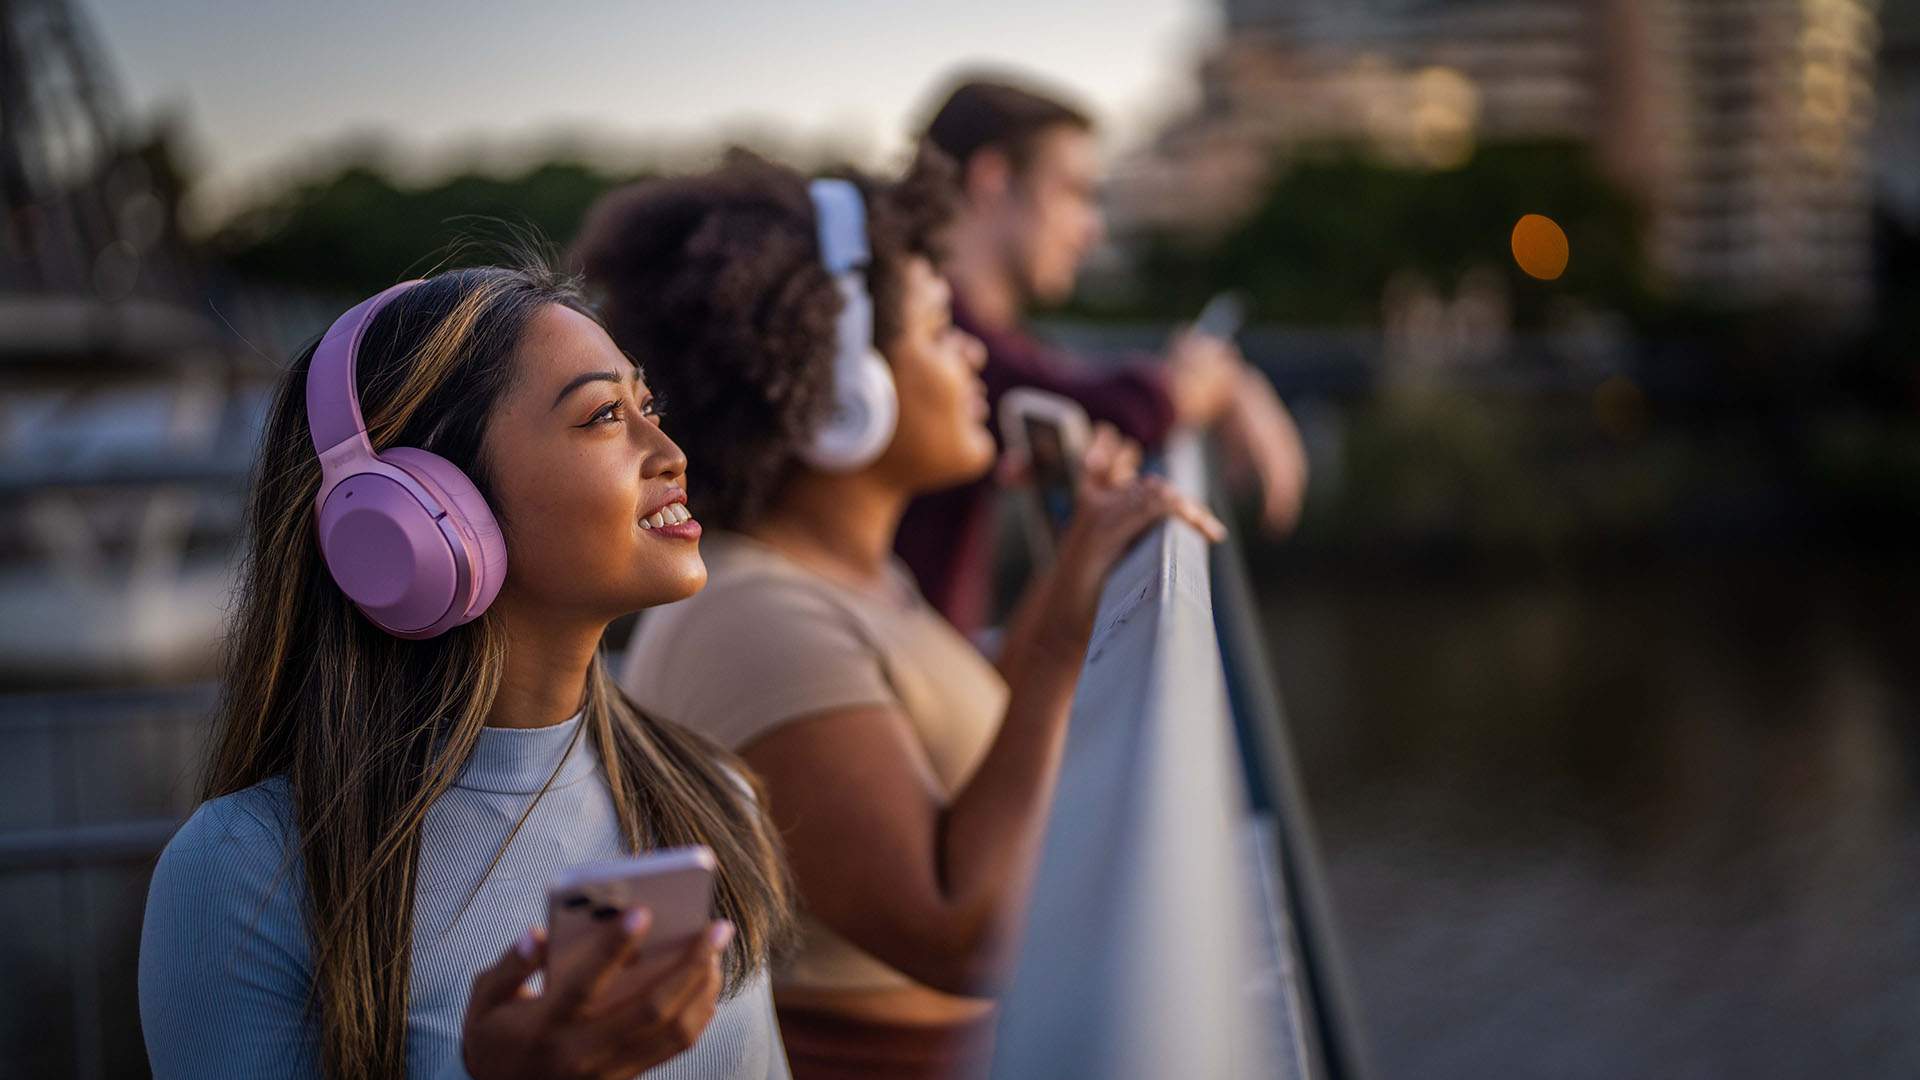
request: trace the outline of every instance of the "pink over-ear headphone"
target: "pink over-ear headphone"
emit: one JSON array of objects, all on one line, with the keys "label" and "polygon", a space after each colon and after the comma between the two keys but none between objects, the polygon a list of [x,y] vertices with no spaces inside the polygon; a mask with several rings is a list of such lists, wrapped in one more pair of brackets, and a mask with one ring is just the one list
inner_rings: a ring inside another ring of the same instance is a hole
[{"label": "pink over-ear headphone", "polygon": [[369,441],[356,392],[357,352],[367,327],[387,304],[420,281],[398,283],[353,307],[333,323],[316,348],[307,376],[306,401],[311,436],[322,467],[322,481],[315,505],[320,550],[336,584],[372,622],[386,632],[407,639],[428,639],[480,616],[497,595],[505,577],[507,552],[494,515],[472,482],[452,463],[424,450],[398,446],[376,455]]}]

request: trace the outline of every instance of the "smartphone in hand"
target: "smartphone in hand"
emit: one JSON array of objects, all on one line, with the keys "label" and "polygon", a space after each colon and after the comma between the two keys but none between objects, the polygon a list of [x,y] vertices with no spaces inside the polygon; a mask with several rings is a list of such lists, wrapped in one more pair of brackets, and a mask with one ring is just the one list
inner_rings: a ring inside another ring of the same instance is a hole
[{"label": "smartphone in hand", "polygon": [[1090,421],[1084,409],[1066,397],[1026,387],[1011,389],[1001,399],[999,407],[1000,430],[1007,445],[1026,459],[1031,473],[1035,523],[1029,532],[1037,556],[1043,562],[1050,559],[1059,536],[1073,516],[1080,467],[1090,436]]},{"label": "smartphone in hand", "polygon": [[713,917],[713,895],[717,861],[709,848],[693,845],[578,866],[561,874],[548,886],[548,985],[574,967],[591,964],[619,945],[623,933],[623,917],[635,907],[646,907],[652,914],[651,925],[638,953],[616,977],[607,992],[619,996],[646,983],[674,962],[707,929]]}]

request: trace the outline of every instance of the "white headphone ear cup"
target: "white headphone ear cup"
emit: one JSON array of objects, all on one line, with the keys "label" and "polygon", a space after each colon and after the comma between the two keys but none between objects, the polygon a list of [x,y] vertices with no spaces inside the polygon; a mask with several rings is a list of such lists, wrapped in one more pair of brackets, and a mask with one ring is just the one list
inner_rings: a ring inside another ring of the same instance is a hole
[{"label": "white headphone ear cup", "polygon": [[859,451],[863,465],[879,458],[891,442],[897,428],[898,416],[898,394],[889,363],[876,351],[868,350],[860,367],[855,395],[860,401],[862,414],[868,417],[861,434]]},{"label": "white headphone ear cup", "polygon": [[889,365],[876,351],[870,350],[853,365],[838,372],[832,414],[823,422],[802,457],[810,465],[826,471],[853,471],[874,462],[891,442],[898,422],[898,396]]}]

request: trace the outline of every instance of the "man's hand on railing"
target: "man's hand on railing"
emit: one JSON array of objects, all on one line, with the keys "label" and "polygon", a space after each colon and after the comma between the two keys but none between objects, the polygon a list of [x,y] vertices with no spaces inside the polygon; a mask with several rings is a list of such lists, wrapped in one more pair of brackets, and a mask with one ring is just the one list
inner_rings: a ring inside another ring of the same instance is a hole
[{"label": "man's hand on railing", "polygon": [[1167,350],[1167,386],[1179,425],[1215,433],[1225,454],[1230,485],[1256,488],[1261,500],[1261,522],[1267,534],[1276,538],[1290,534],[1297,523],[1307,487],[1308,461],[1299,430],[1266,374],[1249,362],[1232,342],[1190,327],[1175,333]]},{"label": "man's hand on railing", "polygon": [[1231,341],[1191,328],[1184,328],[1174,335],[1167,348],[1167,388],[1173,404],[1176,420],[1181,425],[1205,429],[1213,426],[1232,408],[1247,366],[1237,347]]},{"label": "man's hand on railing", "polygon": [[1269,536],[1289,535],[1298,521],[1308,482],[1308,459],[1299,430],[1266,375],[1250,365],[1243,365],[1238,389],[1216,428],[1228,465],[1228,482],[1238,487],[1251,480],[1261,496],[1263,524]]}]

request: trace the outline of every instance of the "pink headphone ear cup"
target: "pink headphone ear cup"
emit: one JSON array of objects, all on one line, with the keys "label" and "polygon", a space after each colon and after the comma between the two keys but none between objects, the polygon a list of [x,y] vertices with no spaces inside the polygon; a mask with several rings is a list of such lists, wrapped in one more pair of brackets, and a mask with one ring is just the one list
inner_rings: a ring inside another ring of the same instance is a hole
[{"label": "pink headphone ear cup", "polygon": [[457,530],[430,513],[416,492],[422,486],[400,467],[369,461],[366,468],[354,472],[327,489],[316,505],[316,533],[327,569],[346,596],[376,625],[397,636],[413,639],[435,636],[451,625],[455,607],[462,604],[473,591],[470,572],[464,568],[466,543]]},{"label": "pink headphone ear cup", "polygon": [[503,535],[490,507],[469,478],[456,466],[435,454],[412,447],[395,447],[380,453],[380,459],[403,469],[436,496],[448,510],[448,518],[478,556],[477,563],[469,568],[474,584],[474,598],[461,621],[478,617],[496,598],[504,581],[507,561]]}]

